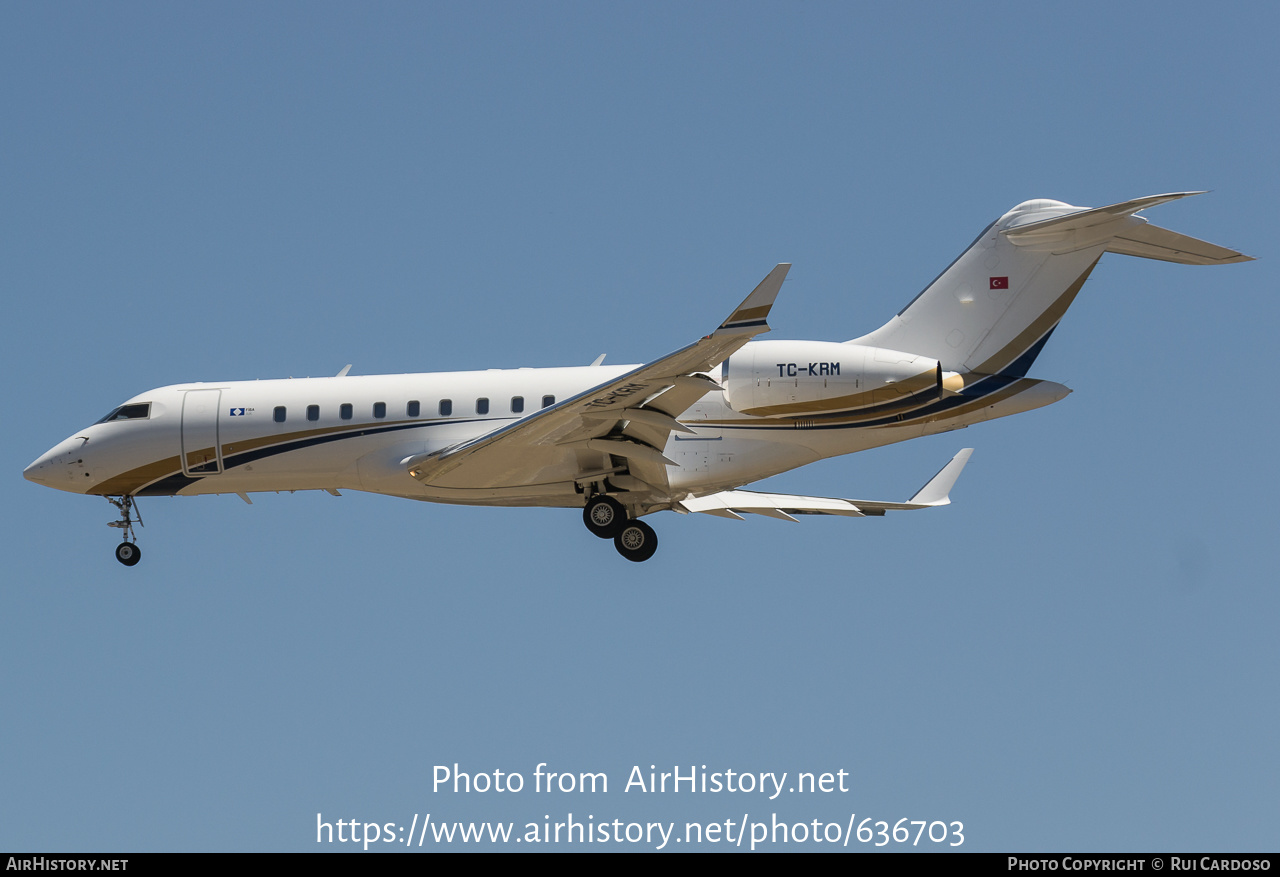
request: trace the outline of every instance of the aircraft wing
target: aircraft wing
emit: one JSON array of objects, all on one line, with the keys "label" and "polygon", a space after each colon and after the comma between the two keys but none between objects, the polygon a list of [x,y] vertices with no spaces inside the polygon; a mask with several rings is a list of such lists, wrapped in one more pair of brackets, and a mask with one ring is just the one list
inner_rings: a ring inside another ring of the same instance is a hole
[{"label": "aircraft wing", "polygon": [[411,476],[425,484],[470,489],[545,484],[605,476],[623,467],[611,465],[611,457],[623,457],[630,475],[662,494],[667,488],[666,466],[675,465],[661,454],[672,431],[693,432],[675,419],[706,393],[720,386],[705,374],[758,334],[768,331],[767,317],[791,264],[778,264],[713,333],[677,351],[482,436],[404,461]]},{"label": "aircraft wing", "polygon": [[678,505],[677,510],[707,514],[741,520],[741,513],[750,513],[796,522],[794,515],[882,516],[887,510],[914,510],[950,504],[949,493],[972,453],[972,448],[964,448],[907,502],[887,502],[763,493],[739,490],[725,491],[702,497],[684,499]]}]

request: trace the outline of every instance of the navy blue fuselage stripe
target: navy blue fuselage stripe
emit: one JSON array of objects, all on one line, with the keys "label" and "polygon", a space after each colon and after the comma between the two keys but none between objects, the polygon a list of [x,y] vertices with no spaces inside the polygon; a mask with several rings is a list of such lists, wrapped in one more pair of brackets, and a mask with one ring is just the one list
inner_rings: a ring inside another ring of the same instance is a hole
[{"label": "navy blue fuselage stripe", "polygon": [[[1017,375],[1000,374],[985,377],[964,389],[960,394],[942,399],[925,406],[902,412],[902,420],[914,420],[920,417],[938,414],[978,400],[1025,378]],[[716,424],[716,428],[724,430],[733,429],[795,429],[798,421],[806,421],[805,429],[853,429],[894,425],[901,422],[896,415],[851,423],[819,423],[817,417],[793,418],[770,425],[762,423],[746,424]],[[827,419],[835,419],[849,416],[849,411],[844,413],[829,415]]]},{"label": "navy blue fuselage stripe", "polygon": [[852,410],[847,410],[836,412],[822,412],[811,414],[799,414],[791,416],[806,419],[832,419],[857,415],[875,414],[884,411],[887,417],[902,412],[906,403],[914,403],[918,405],[924,405],[937,398],[938,388],[935,384],[911,394],[902,396],[890,402],[881,403]]},{"label": "navy blue fuselage stripe", "polygon": [[1021,377],[1025,377],[1030,368],[1055,330],[1057,323],[1036,342],[1002,371],[1003,374],[1014,375]]},{"label": "navy blue fuselage stripe", "polygon": [[[480,419],[426,421],[386,426],[367,425],[342,432],[310,437],[232,454],[223,458],[224,472],[229,469],[281,454],[350,438],[442,425],[475,422]],[[136,495],[172,495],[205,478],[193,478],[179,472],[156,481],[139,491]]]}]

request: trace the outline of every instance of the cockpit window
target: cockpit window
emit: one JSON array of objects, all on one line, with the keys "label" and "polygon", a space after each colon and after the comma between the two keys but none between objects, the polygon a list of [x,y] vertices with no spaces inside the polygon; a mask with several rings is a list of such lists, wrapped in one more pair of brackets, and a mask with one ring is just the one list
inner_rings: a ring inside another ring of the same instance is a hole
[{"label": "cockpit window", "polygon": [[149,419],[150,403],[134,403],[120,406],[101,419],[98,423],[104,423],[116,421],[144,419]]}]

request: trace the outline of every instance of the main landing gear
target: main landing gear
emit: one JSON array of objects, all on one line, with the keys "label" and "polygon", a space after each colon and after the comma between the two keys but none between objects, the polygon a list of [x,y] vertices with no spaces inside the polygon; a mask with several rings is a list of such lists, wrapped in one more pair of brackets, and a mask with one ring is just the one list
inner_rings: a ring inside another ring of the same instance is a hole
[{"label": "main landing gear", "polygon": [[591,497],[585,505],[583,515],[584,523],[593,534],[601,538],[612,538],[618,552],[625,558],[634,562],[642,562],[652,557],[656,550],[658,541],[655,531],[647,524],[639,520],[629,520],[625,508],[613,496],[598,494]]},{"label": "main landing gear", "polygon": [[108,526],[122,530],[122,543],[117,546],[115,550],[116,559],[125,566],[133,567],[141,560],[141,551],[133,540],[136,539],[133,528],[134,522],[143,527],[142,520],[132,496],[125,495],[118,498],[108,496],[107,498],[121,513],[121,518],[116,521],[109,522]]}]

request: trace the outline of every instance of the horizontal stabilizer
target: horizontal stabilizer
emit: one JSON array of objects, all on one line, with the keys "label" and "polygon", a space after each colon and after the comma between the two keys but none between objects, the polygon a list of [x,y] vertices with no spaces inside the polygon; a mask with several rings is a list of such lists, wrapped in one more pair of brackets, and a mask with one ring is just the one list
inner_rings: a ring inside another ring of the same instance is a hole
[{"label": "horizontal stabilizer", "polygon": [[1107,252],[1192,265],[1216,265],[1251,261],[1254,259],[1237,251],[1152,225],[1133,227],[1117,235],[1107,246]]},{"label": "horizontal stabilizer", "polygon": [[1020,223],[1016,220],[1001,233],[1017,246],[1084,246],[1105,242],[1107,252],[1193,265],[1213,265],[1253,261],[1251,257],[1234,250],[1148,224],[1148,220],[1134,214],[1153,206],[1204,192],[1184,192],[1143,197],[1100,208],[1084,209],[1047,219]]},{"label": "horizontal stabilizer", "polygon": [[1057,232],[1074,231],[1105,224],[1115,219],[1133,214],[1156,205],[1204,193],[1197,191],[1148,196],[1104,207],[1079,210],[1053,218],[1021,224],[1013,224],[1002,233],[1011,240],[1033,237],[1039,233],[1051,230]]}]

